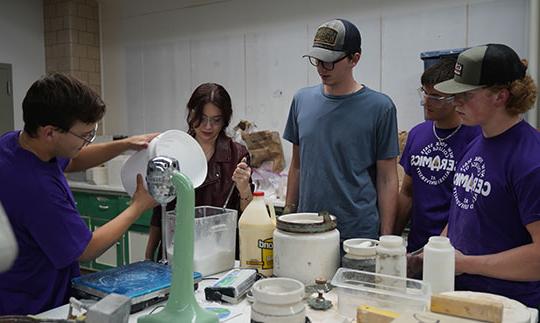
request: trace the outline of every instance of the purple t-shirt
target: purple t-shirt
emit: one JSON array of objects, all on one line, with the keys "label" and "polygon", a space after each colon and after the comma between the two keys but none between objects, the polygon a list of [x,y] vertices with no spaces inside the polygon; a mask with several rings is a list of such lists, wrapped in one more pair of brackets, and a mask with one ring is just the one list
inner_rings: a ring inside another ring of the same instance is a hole
[{"label": "purple t-shirt", "polygon": [[433,121],[426,121],[412,128],[409,134],[400,162],[406,174],[411,177],[413,194],[412,199],[411,222],[407,248],[408,252],[414,251],[424,246],[431,236],[439,235],[446,225],[447,221],[451,198],[452,182],[455,168],[469,142],[481,133],[480,127],[462,126],[458,129],[436,129],[438,137],[444,140],[440,140],[433,134]]},{"label": "purple t-shirt", "polygon": [[[489,138],[479,136],[473,140],[458,165],[454,177],[453,195],[448,226],[448,235],[454,247],[466,255],[479,255],[494,254],[531,243],[532,239],[525,226],[540,220],[540,134],[526,122],[522,121],[502,134]],[[474,275],[463,274],[456,277],[456,289],[494,293],[514,299],[532,307],[537,307],[540,303],[540,281],[528,282],[520,282],[497,279]]]},{"label": "purple t-shirt", "polygon": [[71,279],[80,275],[78,259],[88,244],[92,235],[76,209],[74,200],[63,172],[70,160],[55,158],[48,162],[43,162],[30,152],[21,148],[18,142],[19,131],[5,133],[0,140],[0,199],[15,233],[19,249],[19,253],[13,266],[6,272],[0,274],[0,315],[13,314],[35,314],[64,304],[68,301]]}]

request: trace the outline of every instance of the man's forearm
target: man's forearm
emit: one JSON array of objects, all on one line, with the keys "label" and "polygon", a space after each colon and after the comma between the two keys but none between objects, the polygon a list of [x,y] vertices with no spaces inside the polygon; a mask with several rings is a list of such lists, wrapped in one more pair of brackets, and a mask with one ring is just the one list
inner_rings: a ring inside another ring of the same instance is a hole
[{"label": "man's forearm", "polygon": [[410,214],[412,207],[412,198],[402,193],[399,193],[398,198],[398,206],[396,214],[396,218],[394,226],[394,234],[398,235],[402,235],[403,232],[408,223],[410,218]]},{"label": "man's forearm", "polygon": [[284,213],[292,213],[296,212],[298,203],[299,187],[299,169],[293,169],[292,166],[289,170],[288,175],[286,200]]},{"label": "man's forearm", "polygon": [[395,159],[390,159],[377,164],[378,169],[377,176],[377,191],[378,203],[381,226],[380,233],[383,235],[393,234],[393,228],[397,212],[398,186],[397,171]]},{"label": "man's forearm", "polygon": [[515,248],[496,254],[476,256],[460,256],[456,257],[456,272],[461,273],[465,273],[479,275],[493,278],[516,281],[536,281],[540,280],[540,243],[533,243]]},{"label": "man's forearm", "polygon": [[382,192],[378,193],[379,199],[379,210],[381,225],[381,235],[388,235],[393,234],[393,229],[395,221],[397,209],[397,205],[396,201],[397,197],[397,194],[390,192],[387,193]]},{"label": "man's forearm", "polygon": [[129,149],[129,144],[123,140],[104,143],[94,144],[88,146],[81,150],[80,154],[72,160],[69,170],[71,172],[85,170],[89,168],[97,166],[117,156],[125,151]]},{"label": "man's forearm", "polygon": [[81,261],[90,261],[98,257],[120,239],[125,232],[145,210],[137,205],[133,204],[116,217],[93,232],[91,241],[79,259]]}]

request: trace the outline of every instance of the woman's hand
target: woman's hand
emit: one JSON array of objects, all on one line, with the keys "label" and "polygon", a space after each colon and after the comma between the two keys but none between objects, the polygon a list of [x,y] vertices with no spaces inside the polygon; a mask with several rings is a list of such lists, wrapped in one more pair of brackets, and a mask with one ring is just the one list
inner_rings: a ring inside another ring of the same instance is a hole
[{"label": "woman's hand", "polygon": [[232,175],[232,179],[235,183],[236,186],[240,194],[240,199],[246,199],[251,198],[252,195],[249,183],[251,174],[251,169],[246,162],[245,156],[240,163],[238,163],[236,168]]}]

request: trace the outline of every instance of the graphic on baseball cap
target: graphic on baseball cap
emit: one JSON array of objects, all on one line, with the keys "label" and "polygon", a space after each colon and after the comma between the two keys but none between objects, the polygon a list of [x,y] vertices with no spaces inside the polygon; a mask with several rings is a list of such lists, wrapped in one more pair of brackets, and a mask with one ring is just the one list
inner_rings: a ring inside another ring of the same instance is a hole
[{"label": "graphic on baseball cap", "polygon": [[312,48],[304,57],[313,57],[325,62],[333,62],[338,60],[348,54],[362,51],[361,50],[361,36],[359,31],[355,25],[348,21],[343,19],[336,19],[326,22],[319,26],[315,35]]},{"label": "graphic on baseball cap", "polygon": [[481,46],[474,47],[464,51],[458,56],[454,71],[454,78],[435,85],[434,87],[437,91],[448,94],[453,94],[465,92],[484,87],[496,85],[503,85],[522,78],[525,76],[526,68],[514,50],[503,44],[489,44]]}]

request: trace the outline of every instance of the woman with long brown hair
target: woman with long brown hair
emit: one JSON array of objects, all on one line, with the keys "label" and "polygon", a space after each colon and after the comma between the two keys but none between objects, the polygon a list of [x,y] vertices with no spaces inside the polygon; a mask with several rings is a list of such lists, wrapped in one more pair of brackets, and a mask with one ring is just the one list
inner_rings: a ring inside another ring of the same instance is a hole
[{"label": "woman with long brown hair", "polygon": [[[250,183],[251,170],[249,166],[249,155],[247,150],[244,146],[234,142],[226,135],[225,131],[230,122],[232,114],[232,105],[230,96],[223,86],[215,83],[205,83],[198,86],[194,91],[187,104],[188,115],[186,120],[189,127],[188,133],[200,144],[206,156],[208,169],[207,177],[201,186],[195,189],[195,206],[211,206],[222,207],[225,203],[231,189],[236,186],[225,207],[235,209],[240,213],[248,205],[252,198],[252,187]],[[145,255],[146,259],[154,259],[154,254],[161,240],[161,205],[154,209],[151,224],[150,233]],[[173,210],[177,201],[173,201],[167,205],[167,210]]]}]

